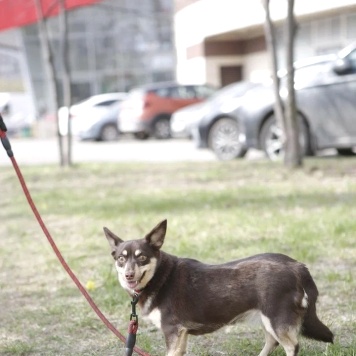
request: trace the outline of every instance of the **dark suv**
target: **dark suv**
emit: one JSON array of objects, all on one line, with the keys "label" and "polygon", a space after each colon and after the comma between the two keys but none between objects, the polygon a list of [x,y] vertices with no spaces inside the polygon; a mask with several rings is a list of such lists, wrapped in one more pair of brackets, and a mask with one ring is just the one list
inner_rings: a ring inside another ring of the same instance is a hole
[{"label": "dark suv", "polygon": [[201,101],[205,99],[216,91],[213,87],[206,85],[184,85],[170,82],[168,83],[156,83],[136,88],[130,91],[128,97],[122,104],[118,119],[118,126],[121,133],[132,133],[136,138],[143,139],[153,136],[158,139],[165,139],[171,137],[170,126],[170,121],[172,113],[181,108]]}]

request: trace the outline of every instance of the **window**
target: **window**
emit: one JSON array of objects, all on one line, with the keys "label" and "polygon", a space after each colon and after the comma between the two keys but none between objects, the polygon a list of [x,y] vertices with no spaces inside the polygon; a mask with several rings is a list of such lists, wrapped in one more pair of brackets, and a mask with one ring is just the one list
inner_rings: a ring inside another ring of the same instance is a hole
[{"label": "window", "polygon": [[203,86],[195,86],[196,96],[197,98],[201,98],[203,99],[209,97],[215,93],[217,91],[213,88],[208,86],[201,85]]},{"label": "window", "polygon": [[176,97],[177,95],[176,91],[174,89],[176,88],[170,88],[164,87],[166,88],[161,88],[151,91],[153,92],[157,95],[161,97]]},{"label": "window", "polygon": [[184,99],[192,99],[196,98],[196,93],[193,86],[183,86],[176,89],[178,89],[179,97],[183,98]]},{"label": "window", "polygon": [[356,27],[356,14],[351,14],[346,17],[347,24],[346,22],[346,36],[349,41],[353,41],[355,39]]},{"label": "window", "polygon": [[356,73],[356,50],[352,51],[347,57],[347,58],[351,66],[351,71],[352,73]]},{"label": "window", "polygon": [[104,107],[114,104],[117,100],[110,99],[112,100],[107,100],[99,103],[94,106],[98,107]]},{"label": "window", "polygon": [[80,71],[84,71],[89,70],[89,55],[86,38],[84,37],[71,37],[69,40],[69,50],[71,69],[73,70]]}]

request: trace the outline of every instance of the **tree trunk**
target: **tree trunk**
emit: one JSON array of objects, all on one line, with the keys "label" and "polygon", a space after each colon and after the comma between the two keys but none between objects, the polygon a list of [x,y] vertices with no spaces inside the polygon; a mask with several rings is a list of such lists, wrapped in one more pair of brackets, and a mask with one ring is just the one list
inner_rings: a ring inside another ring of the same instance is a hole
[{"label": "tree trunk", "polygon": [[270,0],[261,0],[265,10],[265,21],[264,25],[266,42],[267,48],[270,55],[272,70],[273,89],[275,95],[274,112],[277,123],[281,130],[282,134],[281,138],[282,144],[281,150],[284,150],[285,144],[285,119],[284,115],[283,104],[280,94],[280,79],[278,76],[278,67],[277,49],[275,31],[273,23],[271,18],[270,11]]},{"label": "tree trunk", "polygon": [[65,158],[63,152],[63,138],[60,133],[59,124],[58,114],[59,102],[59,98],[57,86],[57,82],[55,72],[55,66],[52,52],[50,46],[49,38],[42,7],[41,0],[35,0],[35,3],[38,20],[38,26],[41,45],[46,74],[47,74],[49,88],[50,98],[54,107],[50,108],[53,109],[55,113],[56,121],[57,133],[59,150],[60,158],[60,165],[63,166],[65,165]]},{"label": "tree trunk", "polygon": [[296,105],[294,83],[294,42],[296,31],[296,24],[294,16],[294,0],[288,0],[288,12],[286,24],[287,59],[287,91],[288,93],[286,101],[285,114],[285,128],[286,140],[284,161],[285,165],[291,168],[296,168],[302,166],[302,153],[300,145],[299,136],[300,134],[297,120],[296,109]]},{"label": "tree trunk", "polygon": [[72,103],[71,100],[71,80],[69,60],[69,52],[68,29],[68,18],[66,8],[66,0],[59,0],[60,15],[59,13],[60,27],[62,36],[61,41],[62,67],[62,77],[63,99],[63,105],[68,108],[67,115],[67,137],[65,154],[66,158],[66,162],[68,166],[72,166],[72,141],[71,122],[70,118],[69,109]]}]

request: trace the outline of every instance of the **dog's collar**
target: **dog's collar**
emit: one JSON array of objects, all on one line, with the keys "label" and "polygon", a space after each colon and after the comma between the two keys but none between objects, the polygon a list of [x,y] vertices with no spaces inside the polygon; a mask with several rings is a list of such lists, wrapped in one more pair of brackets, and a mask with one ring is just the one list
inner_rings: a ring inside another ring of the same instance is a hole
[{"label": "dog's collar", "polygon": [[134,295],[138,296],[137,297],[142,293],[143,289],[139,289],[138,291],[138,289],[134,289]]}]

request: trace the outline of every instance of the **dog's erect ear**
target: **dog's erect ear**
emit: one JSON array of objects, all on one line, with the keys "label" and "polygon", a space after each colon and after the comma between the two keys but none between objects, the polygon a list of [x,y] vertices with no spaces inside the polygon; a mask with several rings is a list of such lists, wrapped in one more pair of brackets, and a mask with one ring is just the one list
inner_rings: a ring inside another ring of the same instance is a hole
[{"label": "dog's erect ear", "polygon": [[111,253],[114,258],[115,255],[116,247],[121,243],[124,241],[122,240],[107,228],[105,226],[103,229],[106,237],[108,241],[112,251]]},{"label": "dog's erect ear", "polygon": [[157,249],[160,249],[163,244],[166,233],[167,225],[167,220],[164,220],[158,224],[152,231],[145,236],[145,240],[152,246]]}]

